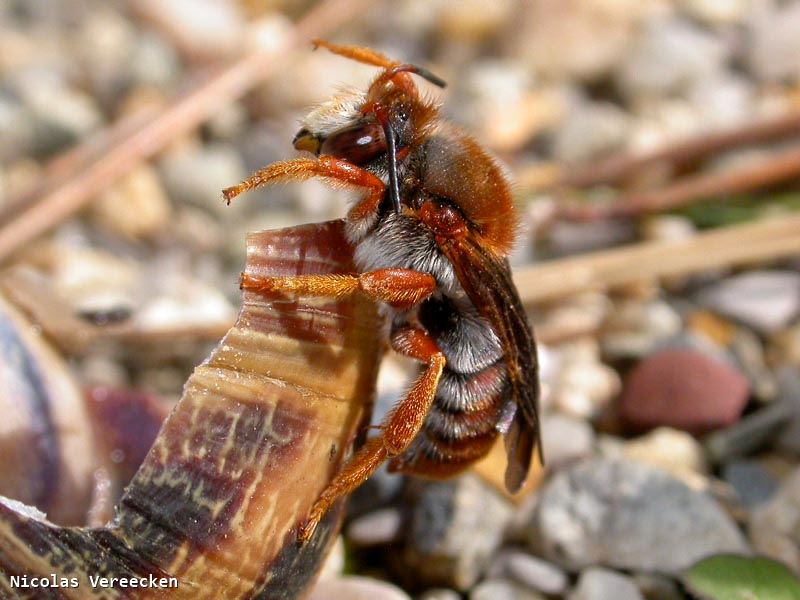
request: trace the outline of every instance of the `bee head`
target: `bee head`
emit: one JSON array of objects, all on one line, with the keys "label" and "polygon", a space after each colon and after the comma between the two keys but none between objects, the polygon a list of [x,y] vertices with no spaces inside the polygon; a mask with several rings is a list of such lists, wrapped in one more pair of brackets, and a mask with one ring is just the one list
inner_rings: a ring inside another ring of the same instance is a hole
[{"label": "bee head", "polygon": [[409,151],[423,140],[437,113],[434,103],[422,99],[411,75],[416,74],[440,87],[445,87],[445,81],[421,67],[390,60],[382,55],[366,48],[333,45],[322,41],[314,41],[315,47],[322,46],[334,53],[383,68],[366,92],[347,91],[318,107],[305,118],[293,142],[296,149],[337,157],[359,166],[371,165],[378,161],[388,172],[392,200],[395,210],[399,212],[400,202],[397,181],[397,161],[403,159]]}]

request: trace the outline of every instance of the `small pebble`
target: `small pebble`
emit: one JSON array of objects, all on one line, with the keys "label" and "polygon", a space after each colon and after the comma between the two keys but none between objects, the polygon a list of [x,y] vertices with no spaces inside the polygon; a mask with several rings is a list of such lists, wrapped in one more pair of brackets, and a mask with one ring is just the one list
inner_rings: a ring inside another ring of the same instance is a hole
[{"label": "small pebble", "polygon": [[469,600],[545,600],[544,596],[518,583],[505,579],[498,578],[496,579],[488,579],[483,581],[477,585],[470,591]]},{"label": "small pebble", "polygon": [[675,18],[654,18],[645,24],[619,67],[617,80],[621,93],[631,98],[666,95],[683,92],[693,83],[701,80],[722,69],[726,56],[726,49],[722,41],[712,34],[686,21]]},{"label": "small pebble", "polygon": [[723,466],[722,477],[734,490],[739,501],[747,508],[752,508],[762,504],[770,499],[778,489],[779,483],[771,473],[756,460],[735,460]]},{"label": "small pebble", "polygon": [[781,363],[791,365],[795,368],[800,368],[800,320],[792,325],[770,337],[771,346],[770,349],[770,354],[774,355],[775,360]]},{"label": "small pebble", "polygon": [[536,557],[527,552],[512,549],[503,551],[491,566],[488,573],[490,577],[506,577],[544,594],[553,595],[563,594],[567,588],[569,583],[567,575],[560,567]]},{"label": "small pebble", "polygon": [[800,572],[800,469],[796,469],[794,473],[784,481],[776,494],[767,502],[756,507],[752,513],[748,525],[748,531],[755,550],[767,556],[784,563],[796,572]]},{"label": "small pebble", "polygon": [[423,485],[413,509],[404,556],[405,563],[415,571],[420,582],[432,585],[443,585],[466,591],[475,583],[488,566],[501,544],[504,530],[511,518],[513,510],[507,502],[473,475],[469,475],[445,482],[427,483]]},{"label": "small pebble", "polygon": [[647,302],[633,301],[621,301],[616,304],[604,326],[601,341],[603,354],[612,359],[640,358],[648,354],[660,344],[679,333],[682,328],[682,319],[673,307],[661,300]]},{"label": "small pebble", "polygon": [[556,413],[550,413],[542,416],[542,442],[548,468],[556,469],[591,454],[595,436],[592,427],[584,420]]},{"label": "small pebble", "polygon": [[591,103],[577,103],[573,110],[569,113],[555,135],[553,152],[556,159],[568,163],[578,163],[599,156],[623,149],[629,135],[629,116],[615,105],[607,102]]},{"label": "small pebble", "polygon": [[763,334],[775,332],[787,326],[800,312],[800,273],[772,270],[774,271],[752,271],[723,280],[700,291],[697,295],[697,299],[703,306],[737,320]]},{"label": "small pebble", "polygon": [[763,402],[772,401],[777,394],[778,388],[773,372],[767,364],[763,345],[760,338],[750,329],[738,327],[733,336],[729,348],[731,353],[744,374],[750,381],[754,396]]},{"label": "small pebble", "polygon": [[636,238],[636,231],[632,224],[618,220],[605,219],[600,221],[594,221],[590,223],[572,222],[562,220],[553,222],[548,232],[546,248],[551,256],[560,257],[592,251],[633,242]]},{"label": "small pebble", "polygon": [[322,565],[319,572],[319,579],[334,578],[341,576],[345,565],[346,557],[345,546],[343,538],[340,534],[336,539]]},{"label": "small pebble", "polygon": [[644,597],[630,578],[610,570],[599,568],[590,568],[581,572],[576,588],[568,595],[568,600],[644,600]]},{"label": "small pebble", "polygon": [[245,30],[245,18],[238,4],[225,2],[224,0],[135,0],[136,10],[158,24],[173,35],[179,47],[192,56],[207,58],[218,58],[230,55],[240,48]]},{"label": "small pebble", "polygon": [[616,370],[599,362],[589,361],[578,361],[566,364],[558,381],[555,391],[555,405],[566,414],[581,419],[593,418],[601,412],[619,392],[621,385],[619,376]]},{"label": "small pebble", "polygon": [[747,24],[748,29],[747,62],[753,74],[763,81],[776,83],[786,79],[800,77],[800,36],[796,35],[800,28],[800,5],[793,3],[770,3],[756,3],[756,9],[751,11]]},{"label": "small pebble", "polygon": [[237,211],[233,207],[246,205],[246,203],[234,202],[228,207],[222,198],[221,190],[242,181],[247,175],[242,159],[232,147],[220,143],[196,148],[185,148],[171,152],[162,158],[159,164],[163,180],[170,197],[177,202],[198,205],[222,217],[230,217]]},{"label": "small pebble", "polygon": [[702,446],[694,437],[685,432],[665,427],[661,427],[641,437],[625,442],[622,453],[627,458],[661,468],[679,477],[708,474],[708,467]]},{"label": "small pebble", "polygon": [[660,426],[667,426],[695,433],[700,433],[730,425],[738,420],[747,403],[750,392],[750,385],[746,378],[733,368],[699,351],[685,348],[659,350],[638,363],[626,376],[619,407],[621,417],[633,428],[642,430]]},{"label": "small pebble", "polygon": [[156,171],[148,166],[142,166],[123,177],[119,182],[102,194],[98,201],[92,204],[92,214],[98,227],[103,228],[113,235],[127,239],[138,240],[150,238],[167,231],[173,223],[171,206]]},{"label": "small pebble", "polygon": [[364,547],[388,544],[398,538],[403,520],[398,509],[394,508],[387,508],[365,514],[352,521],[347,528],[347,539],[355,545]]},{"label": "small pebble", "polygon": [[800,454],[800,373],[797,369],[790,367],[782,367],[777,374],[777,382],[779,390],[778,401],[790,407],[790,420],[787,426],[781,430],[776,443],[778,448],[791,452],[796,456]]},{"label": "small pebble", "polygon": [[706,494],[695,491],[665,472],[633,461],[600,459],[589,459],[558,471],[542,488],[534,517],[529,529],[528,542],[535,553],[569,570],[575,570],[600,564],[623,569],[677,573],[702,557],[723,552],[746,552],[748,548],[738,528],[724,510]]},{"label": "small pebble", "polygon": [[325,577],[319,580],[308,595],[306,600],[412,600],[409,596],[399,588],[389,583],[368,577],[360,576]]}]

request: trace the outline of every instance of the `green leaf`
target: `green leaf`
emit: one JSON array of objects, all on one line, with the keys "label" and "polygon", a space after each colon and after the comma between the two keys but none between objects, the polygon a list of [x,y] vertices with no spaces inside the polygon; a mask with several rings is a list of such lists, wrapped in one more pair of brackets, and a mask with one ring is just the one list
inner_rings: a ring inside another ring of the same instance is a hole
[{"label": "green leaf", "polygon": [[684,572],[682,579],[688,590],[700,598],[711,600],[800,600],[800,582],[786,566],[773,560],[761,557],[749,557],[730,555],[717,555],[702,560]]}]

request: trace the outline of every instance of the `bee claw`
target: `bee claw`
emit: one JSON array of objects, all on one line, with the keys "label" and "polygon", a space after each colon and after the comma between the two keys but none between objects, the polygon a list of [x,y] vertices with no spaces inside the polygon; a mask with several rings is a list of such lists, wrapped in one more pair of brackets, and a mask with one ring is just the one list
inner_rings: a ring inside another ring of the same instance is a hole
[{"label": "bee claw", "polygon": [[299,544],[305,544],[310,540],[314,533],[320,520],[320,516],[312,515],[301,524],[298,531],[297,539]]}]

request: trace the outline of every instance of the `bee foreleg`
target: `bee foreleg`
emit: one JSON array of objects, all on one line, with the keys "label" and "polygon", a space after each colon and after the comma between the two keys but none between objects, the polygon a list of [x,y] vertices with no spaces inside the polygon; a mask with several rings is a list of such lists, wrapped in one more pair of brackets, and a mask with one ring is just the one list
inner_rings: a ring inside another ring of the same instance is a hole
[{"label": "bee foreleg", "polygon": [[351,212],[360,210],[366,213],[369,208],[373,213],[377,208],[383,196],[385,185],[382,180],[370,172],[345,160],[325,155],[318,158],[299,158],[273,163],[261,169],[239,184],[222,190],[223,197],[229,203],[235,197],[246,191],[268,185],[318,178],[326,180],[335,187],[353,188],[366,190],[368,195],[351,210]]},{"label": "bee foreleg", "polygon": [[402,268],[386,268],[356,275],[338,274],[316,275],[302,275],[282,277],[259,277],[246,274],[242,274],[240,281],[240,288],[267,295],[272,294],[295,294],[299,296],[341,298],[361,294],[375,301],[384,302],[396,308],[408,309],[430,296],[436,288],[436,282],[430,274]]},{"label": "bee foreleg", "polygon": [[387,416],[381,426],[382,433],[368,441],[348,462],[323,492],[312,508],[306,521],[301,525],[298,535],[300,542],[310,538],[319,522],[332,505],[340,498],[359,486],[386,460],[403,452],[411,443],[420,430],[431,406],[446,361],[433,338],[424,330],[408,326],[397,329],[392,336],[392,345],[399,352],[428,364],[406,395]]}]

